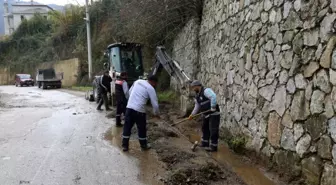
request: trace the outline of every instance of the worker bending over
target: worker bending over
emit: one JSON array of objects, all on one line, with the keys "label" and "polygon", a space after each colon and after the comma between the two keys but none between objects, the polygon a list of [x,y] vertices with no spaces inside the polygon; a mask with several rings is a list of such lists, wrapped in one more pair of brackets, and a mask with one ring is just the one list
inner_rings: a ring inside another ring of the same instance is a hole
[{"label": "worker bending over", "polygon": [[157,83],[157,78],[154,76],[150,76],[147,81],[145,80],[139,80],[135,81],[133,85],[129,91],[129,99],[127,105],[126,111],[125,122],[123,129],[123,136],[122,145],[123,151],[129,151],[129,141],[131,134],[132,127],[134,126],[134,123],[136,123],[140,145],[143,150],[147,150],[151,148],[147,142],[146,123],[146,109],[145,109],[148,99],[150,99],[153,108],[153,112],[157,117],[159,114],[159,107],[156,93],[154,88]]},{"label": "worker bending over", "polygon": [[218,105],[216,101],[216,95],[212,89],[203,87],[201,83],[197,79],[191,83],[190,87],[196,93],[195,102],[195,106],[190,116],[189,115],[189,120],[191,120],[195,114],[199,112],[203,112],[208,111],[202,115],[203,120],[202,129],[202,140],[201,147],[204,147],[206,151],[214,152],[217,151],[218,145],[219,132],[220,118],[220,110]]},{"label": "worker bending over", "polygon": [[125,117],[126,108],[127,104],[127,100],[129,96],[128,92],[129,90],[128,85],[126,81],[127,80],[127,76],[126,73],[121,73],[120,77],[116,80],[115,84],[116,98],[117,107],[116,112],[116,125],[117,127],[121,127],[122,126],[121,121],[121,114],[124,114]]},{"label": "worker bending over", "polygon": [[105,110],[107,111],[112,110],[109,108],[108,101],[107,93],[111,93],[111,85],[112,79],[109,75],[109,71],[106,71],[102,76],[100,79],[99,84],[99,93],[100,93],[102,98],[101,98],[97,107],[97,110],[101,111],[102,110],[101,107],[104,103],[105,105]]}]

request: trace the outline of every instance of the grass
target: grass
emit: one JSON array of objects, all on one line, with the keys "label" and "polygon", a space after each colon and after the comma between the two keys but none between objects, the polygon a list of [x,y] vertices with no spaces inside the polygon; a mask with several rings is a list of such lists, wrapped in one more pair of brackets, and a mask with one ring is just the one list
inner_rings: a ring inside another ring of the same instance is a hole
[{"label": "grass", "polygon": [[92,86],[71,86],[67,88],[71,90],[78,91],[87,92],[88,90],[92,90]]},{"label": "grass", "polygon": [[232,138],[228,141],[229,148],[230,147],[234,152],[239,153],[243,153],[244,151],[247,140],[246,139],[244,136],[237,136]]},{"label": "grass", "polygon": [[167,91],[158,92],[157,94],[159,103],[160,102],[161,103],[173,103],[177,101],[178,100],[178,96],[174,91],[169,90]]}]

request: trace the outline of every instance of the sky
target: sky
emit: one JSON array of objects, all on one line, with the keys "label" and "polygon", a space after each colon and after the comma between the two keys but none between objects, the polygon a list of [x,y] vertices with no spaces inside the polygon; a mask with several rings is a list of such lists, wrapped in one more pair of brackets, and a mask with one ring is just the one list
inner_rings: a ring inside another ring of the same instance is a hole
[{"label": "sky", "polygon": [[[34,2],[38,2],[44,4],[55,4],[59,5],[72,4],[76,4],[80,3],[78,4],[83,5],[85,4],[85,0],[34,0]],[[25,1],[29,1],[30,3],[30,0],[23,0]]]}]

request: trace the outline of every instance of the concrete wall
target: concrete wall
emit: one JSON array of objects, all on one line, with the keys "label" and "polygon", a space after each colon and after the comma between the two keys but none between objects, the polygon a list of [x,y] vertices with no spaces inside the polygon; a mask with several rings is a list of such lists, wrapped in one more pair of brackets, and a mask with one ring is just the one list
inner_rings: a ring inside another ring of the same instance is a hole
[{"label": "concrete wall", "polygon": [[5,67],[1,68],[0,69],[0,85],[9,84],[14,84],[14,77],[15,73],[14,76],[11,72],[10,74],[10,69]]},{"label": "concrete wall", "polygon": [[262,155],[269,157],[275,163],[294,176],[303,176],[310,185],[333,185],[336,181],[336,118],[335,114],[336,106],[336,38],[335,34],[336,6],[336,0],[240,0],[236,1],[222,0],[205,0],[202,18],[199,28],[187,26],[180,34],[175,41],[175,47],[187,45],[189,39],[180,39],[185,38],[196,29],[200,29],[198,37],[199,45],[175,54],[175,56],[189,56],[196,51],[199,59],[194,64],[199,66],[197,77],[207,86],[217,91],[219,105],[222,111],[221,126],[234,135],[244,134],[249,140],[246,146]]},{"label": "concrete wall", "polygon": [[[37,69],[43,69],[53,67],[58,74],[62,73],[63,75],[62,85],[65,86],[72,86],[77,84],[78,77],[80,68],[80,63],[78,59],[74,58],[75,59],[71,59],[57,62],[48,62],[40,64],[37,68],[32,71],[37,71]],[[4,67],[0,68],[0,85],[4,85],[13,84],[15,72],[9,70],[11,69]],[[31,75],[35,78],[36,74],[35,73]],[[19,73],[25,73],[25,71],[23,71]]]}]

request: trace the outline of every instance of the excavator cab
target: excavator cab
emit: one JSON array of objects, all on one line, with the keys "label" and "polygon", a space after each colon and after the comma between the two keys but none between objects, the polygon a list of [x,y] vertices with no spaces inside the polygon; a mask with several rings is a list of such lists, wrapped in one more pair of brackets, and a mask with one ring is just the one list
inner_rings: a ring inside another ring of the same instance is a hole
[{"label": "excavator cab", "polygon": [[110,75],[112,79],[111,90],[111,95],[112,105],[115,106],[115,81],[119,78],[122,73],[127,75],[128,86],[131,87],[134,82],[142,76],[143,76],[144,72],[142,56],[142,49],[140,44],[134,43],[115,43],[108,46],[105,54],[108,58],[108,62],[104,64],[108,69],[110,71]]}]

